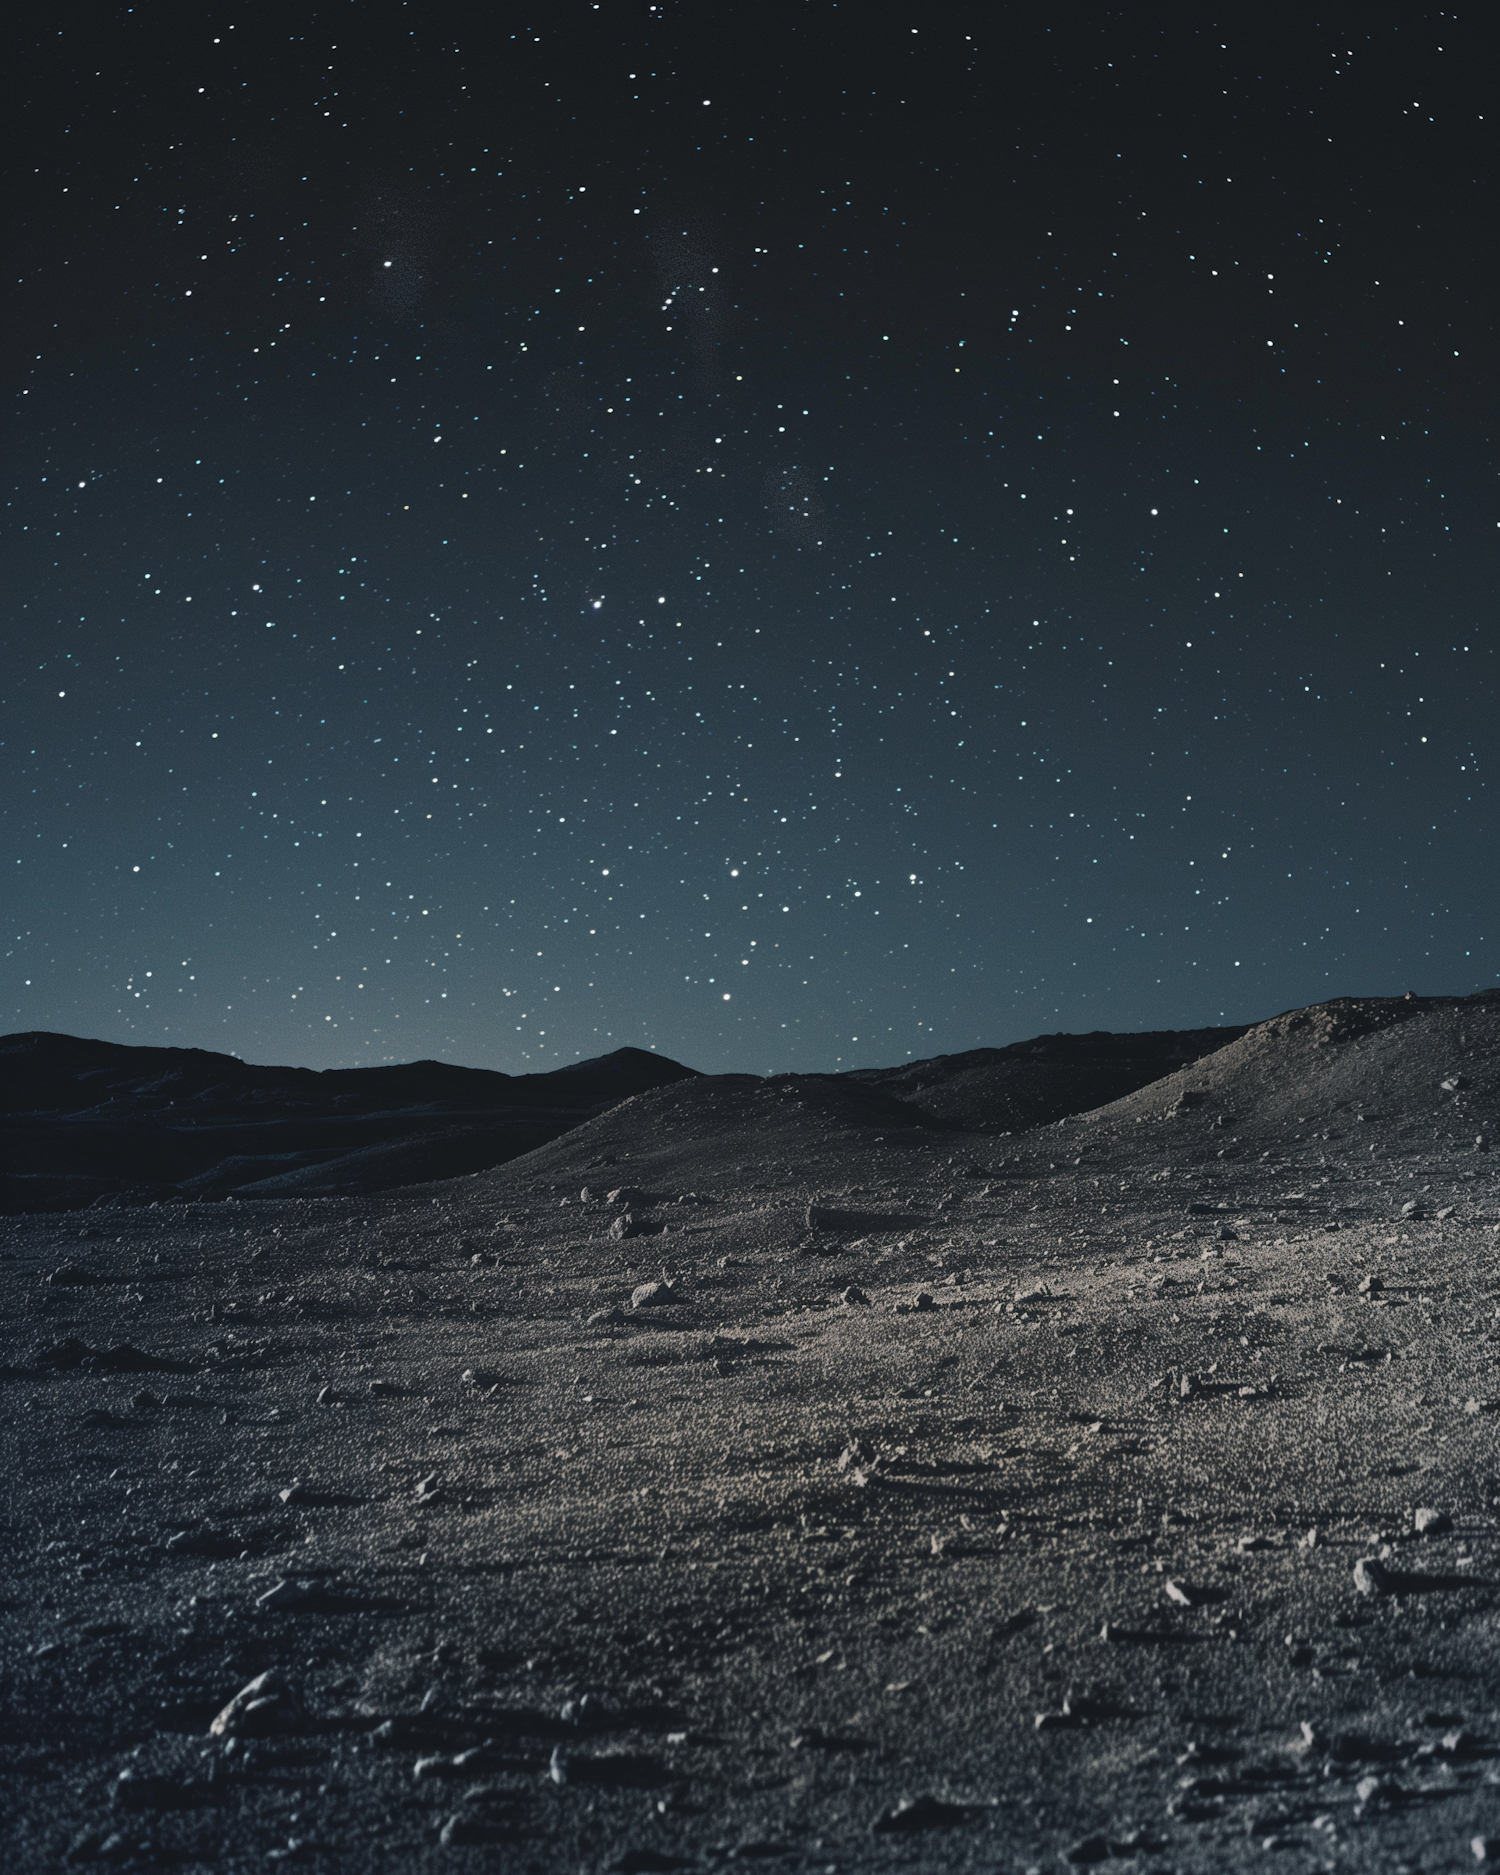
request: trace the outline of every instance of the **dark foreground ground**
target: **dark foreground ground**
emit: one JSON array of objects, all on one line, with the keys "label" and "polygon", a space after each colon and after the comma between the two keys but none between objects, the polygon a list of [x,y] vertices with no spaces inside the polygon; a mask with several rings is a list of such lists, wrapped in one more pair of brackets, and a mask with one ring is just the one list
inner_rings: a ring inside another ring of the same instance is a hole
[{"label": "dark foreground ground", "polygon": [[900,1123],[849,1082],[695,1079],[644,1094],[495,1172],[376,1197],[186,1204],[0,1221],[5,1488],[0,1616],[3,1867],[512,1871],[1053,1869],[1463,1869],[1500,1854],[1500,1192],[1496,1191],[1500,1002],[1338,1004],[1279,1020],[1098,1112],[1007,1138]]}]

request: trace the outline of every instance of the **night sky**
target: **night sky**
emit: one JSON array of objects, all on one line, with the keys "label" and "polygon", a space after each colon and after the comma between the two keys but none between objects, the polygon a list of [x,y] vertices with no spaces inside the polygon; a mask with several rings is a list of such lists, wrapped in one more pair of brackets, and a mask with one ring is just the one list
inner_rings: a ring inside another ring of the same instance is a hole
[{"label": "night sky", "polygon": [[2,1024],[326,1067],[429,1056],[520,1072],[637,1043],[714,1071],[867,1066],[1050,1031],[1247,1021],[1336,993],[1472,991],[1500,978],[1492,761],[1497,717],[1493,45],[1489,12],[1373,3],[1319,20],[1303,9],[1094,7],[554,3],[542,8],[392,4],[32,9],[12,50],[2,818],[8,891]]}]

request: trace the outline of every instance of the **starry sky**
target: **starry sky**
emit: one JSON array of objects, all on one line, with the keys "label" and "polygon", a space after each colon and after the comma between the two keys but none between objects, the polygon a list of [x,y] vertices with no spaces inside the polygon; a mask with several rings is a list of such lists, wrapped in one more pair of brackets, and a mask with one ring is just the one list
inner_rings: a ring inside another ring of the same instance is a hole
[{"label": "starry sky", "polygon": [[1496,714],[1495,171],[1486,11],[1374,3],[1314,19],[1305,9],[937,7],[558,0],[546,7],[359,4],[33,9],[13,45],[3,661],[4,1024],[326,1067],[432,1057],[521,1072],[635,1043],[713,1070],[840,1069],[1068,1030],[1246,1021],[1336,993],[1471,991],[1500,978],[1492,794]]}]

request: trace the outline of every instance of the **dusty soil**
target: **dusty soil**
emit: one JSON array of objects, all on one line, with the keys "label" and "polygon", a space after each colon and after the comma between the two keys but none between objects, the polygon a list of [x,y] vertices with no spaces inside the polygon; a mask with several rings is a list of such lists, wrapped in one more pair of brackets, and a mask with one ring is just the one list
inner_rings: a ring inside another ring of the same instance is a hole
[{"label": "dusty soil", "polygon": [[505,1870],[1022,1870],[1090,1863],[1155,1870],[1291,1869],[1459,1869],[1500,1853],[1499,1163],[1500,1001],[1345,1002],[1279,1019],[1100,1111],[1008,1137],[940,1130],[848,1080],[709,1077],[647,1092],[494,1172],[374,1197],[217,1202],[0,1220],[6,1437],[0,1753],[8,1866]]}]

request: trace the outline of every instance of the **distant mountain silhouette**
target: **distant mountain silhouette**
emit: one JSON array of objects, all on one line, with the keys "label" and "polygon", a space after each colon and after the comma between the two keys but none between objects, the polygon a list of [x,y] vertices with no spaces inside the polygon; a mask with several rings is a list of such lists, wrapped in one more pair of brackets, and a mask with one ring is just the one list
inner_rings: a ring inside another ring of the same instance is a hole
[{"label": "distant mountain silhouette", "polygon": [[64,1210],[100,1202],[134,1204],[177,1197],[360,1193],[483,1170],[544,1143],[633,1094],[694,1076],[694,1069],[634,1047],[551,1071],[517,1076],[435,1062],[327,1071],[255,1065],[211,1051],[122,1045],[45,1032],[0,1037],[0,1212]]}]

